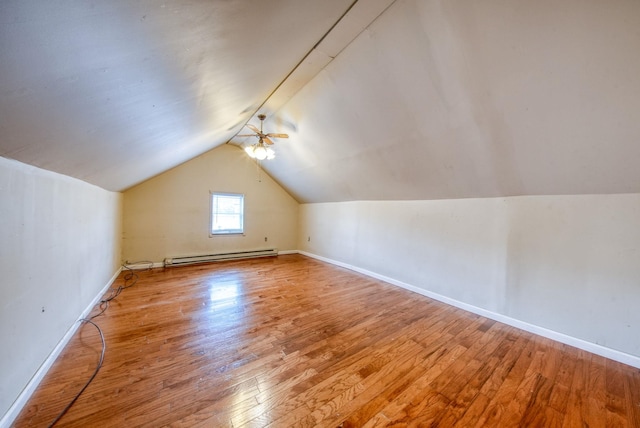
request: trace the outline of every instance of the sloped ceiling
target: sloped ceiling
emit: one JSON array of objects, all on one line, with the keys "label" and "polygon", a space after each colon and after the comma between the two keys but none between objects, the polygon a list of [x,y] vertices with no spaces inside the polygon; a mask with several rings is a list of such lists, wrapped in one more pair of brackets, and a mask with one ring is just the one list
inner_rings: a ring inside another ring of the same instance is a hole
[{"label": "sloped ceiling", "polygon": [[295,124],[295,130],[271,126],[294,135],[290,142],[284,143],[275,160],[264,166],[301,201],[429,199],[554,194],[599,194],[640,192],[640,2],[633,0],[493,1],[458,1],[398,0],[273,117],[284,123]]},{"label": "sloped ceiling", "polygon": [[0,5],[0,155],[78,178],[111,190],[122,190],[226,142],[243,127],[278,84],[349,8],[354,0],[276,0],[262,1],[240,0],[212,0],[170,1],[142,0],[79,1],[3,0]]},{"label": "sloped ceiling", "polygon": [[259,2],[247,0],[167,2],[125,0],[104,2],[14,0],[0,2],[0,155],[73,176],[111,190],[122,190],[226,142],[242,145],[252,141],[233,138],[258,111],[268,114],[265,130],[290,133],[291,139],[276,142],[277,159],[263,162],[263,168],[301,202],[457,198],[549,194],[621,193],[640,192],[640,5],[637,0],[498,1],[422,0],[335,0],[320,1],[278,0]]}]

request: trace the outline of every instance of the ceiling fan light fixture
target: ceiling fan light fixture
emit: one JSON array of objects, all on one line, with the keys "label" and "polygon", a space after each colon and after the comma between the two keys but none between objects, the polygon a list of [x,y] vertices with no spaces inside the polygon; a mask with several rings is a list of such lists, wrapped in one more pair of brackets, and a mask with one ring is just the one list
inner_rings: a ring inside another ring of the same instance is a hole
[{"label": "ceiling fan light fixture", "polygon": [[245,147],[244,150],[252,159],[263,160],[265,159],[270,160],[275,158],[275,151],[269,147],[265,147],[264,144],[257,143],[253,145]]},{"label": "ceiling fan light fixture", "polygon": [[275,153],[273,149],[269,148],[267,148],[266,151],[266,159],[269,160],[274,159],[275,157]]},{"label": "ceiling fan light fixture", "polygon": [[236,135],[239,137],[256,137],[259,139],[258,143],[245,147],[245,151],[252,159],[256,159],[260,161],[265,159],[270,160],[275,158],[275,151],[269,146],[274,144],[271,138],[289,138],[288,134],[278,133],[264,133],[263,128],[263,123],[266,117],[264,114],[259,114],[257,119],[260,119],[260,129],[251,124],[244,125],[249,128],[255,134],[248,134]]},{"label": "ceiling fan light fixture", "polygon": [[253,159],[257,158],[256,157],[254,150],[255,150],[255,146],[253,145],[249,146],[248,146],[244,149],[247,154]]},{"label": "ceiling fan light fixture", "polygon": [[258,145],[258,146],[254,148],[253,152],[256,159],[261,160],[262,160],[266,159],[268,155],[267,150],[262,145]]}]

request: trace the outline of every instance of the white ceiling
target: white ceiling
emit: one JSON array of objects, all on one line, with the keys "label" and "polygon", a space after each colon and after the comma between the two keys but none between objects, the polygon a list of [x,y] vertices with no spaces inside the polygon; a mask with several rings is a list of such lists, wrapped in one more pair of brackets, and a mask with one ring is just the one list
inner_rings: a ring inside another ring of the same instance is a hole
[{"label": "white ceiling", "polygon": [[4,0],[0,3],[0,155],[78,178],[111,190],[122,190],[226,142],[242,128],[277,85],[348,9],[353,0],[283,0],[169,1],[141,0],[78,1]]},{"label": "white ceiling", "polygon": [[300,201],[431,199],[520,195],[640,192],[640,3],[636,0],[539,0],[478,0],[360,0],[333,29],[353,0],[185,1],[164,2],[126,0],[103,2],[4,0],[0,4],[0,155],[73,176],[113,191],[125,189],[230,140],[258,110],[268,114],[265,130],[290,133],[291,139],[276,142],[277,159],[263,162],[264,168]]}]

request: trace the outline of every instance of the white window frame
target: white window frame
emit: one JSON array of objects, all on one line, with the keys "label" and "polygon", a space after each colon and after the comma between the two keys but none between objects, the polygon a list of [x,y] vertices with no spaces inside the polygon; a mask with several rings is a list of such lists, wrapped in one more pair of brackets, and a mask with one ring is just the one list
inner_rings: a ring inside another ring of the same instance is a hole
[{"label": "white window frame", "polygon": [[[210,213],[209,230],[209,237],[232,235],[244,235],[244,194],[231,193],[212,191],[210,191],[210,202],[209,209]],[[214,211],[214,203],[217,197],[232,197],[237,198],[241,201],[240,209],[240,213],[234,213],[239,216],[240,228],[214,229],[214,223],[216,220],[216,215],[220,213]]]}]

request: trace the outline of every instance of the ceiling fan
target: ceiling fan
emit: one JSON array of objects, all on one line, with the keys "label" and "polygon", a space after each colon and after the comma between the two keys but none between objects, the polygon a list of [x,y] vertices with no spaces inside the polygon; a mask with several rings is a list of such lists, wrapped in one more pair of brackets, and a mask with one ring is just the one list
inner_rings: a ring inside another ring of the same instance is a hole
[{"label": "ceiling fan", "polygon": [[275,144],[270,138],[289,138],[288,134],[276,133],[263,133],[263,122],[267,116],[263,114],[259,114],[258,117],[260,120],[260,129],[250,124],[244,125],[252,130],[255,134],[245,134],[237,135],[237,137],[249,137],[254,136],[258,138],[258,142],[245,148],[245,150],[250,157],[260,160],[268,159],[272,159],[275,157],[275,153],[271,147],[266,147]]}]

